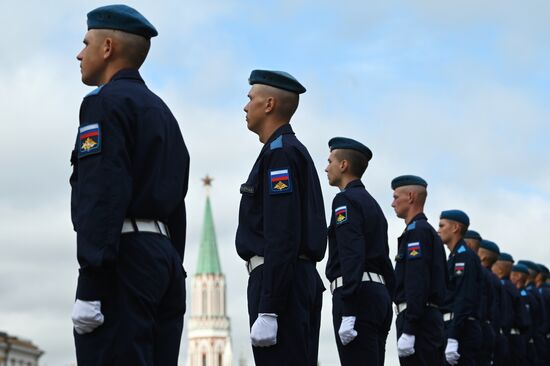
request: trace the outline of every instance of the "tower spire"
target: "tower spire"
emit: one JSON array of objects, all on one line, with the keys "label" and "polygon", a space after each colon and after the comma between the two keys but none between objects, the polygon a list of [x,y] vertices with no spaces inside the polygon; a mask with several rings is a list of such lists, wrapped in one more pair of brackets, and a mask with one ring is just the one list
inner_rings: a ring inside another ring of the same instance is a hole
[{"label": "tower spire", "polygon": [[202,180],[207,191],[205,211],[204,214],[202,234],[199,250],[197,269],[197,274],[221,274],[221,269],[218,252],[215,230],[210,201],[209,192],[213,180],[214,179],[207,175]]}]

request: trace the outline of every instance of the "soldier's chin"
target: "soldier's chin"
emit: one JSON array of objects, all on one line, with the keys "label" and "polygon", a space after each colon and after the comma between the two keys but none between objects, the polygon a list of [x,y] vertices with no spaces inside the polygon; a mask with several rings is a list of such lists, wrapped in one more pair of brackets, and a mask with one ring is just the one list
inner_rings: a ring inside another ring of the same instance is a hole
[{"label": "soldier's chin", "polygon": [[86,77],[86,75],[82,74],[81,79],[84,84],[88,86],[98,86],[97,82],[96,81],[91,79],[91,78]]}]

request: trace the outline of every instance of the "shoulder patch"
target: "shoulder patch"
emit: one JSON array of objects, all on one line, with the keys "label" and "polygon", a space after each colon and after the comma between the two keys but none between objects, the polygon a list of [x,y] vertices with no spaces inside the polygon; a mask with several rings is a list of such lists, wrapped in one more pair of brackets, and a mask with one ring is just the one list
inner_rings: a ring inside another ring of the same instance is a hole
[{"label": "shoulder patch", "polygon": [[409,231],[414,230],[416,227],[416,221],[413,221],[412,223],[407,226],[406,230]]},{"label": "shoulder patch", "polygon": [[335,209],[335,220],[337,225],[342,224],[347,221],[348,217],[347,210],[347,206],[341,206]]},{"label": "shoulder patch", "polygon": [[457,275],[462,275],[464,273],[465,267],[465,262],[457,262],[456,264],[455,262],[454,273]]},{"label": "shoulder patch", "polygon": [[273,141],[272,141],[270,145],[270,149],[273,150],[278,149],[283,147],[283,135],[281,135]]},{"label": "shoulder patch", "polygon": [[94,95],[98,95],[102,89],[104,85],[102,85],[100,86],[88,93],[85,97],[94,96]]},{"label": "shoulder patch", "polygon": [[100,123],[92,123],[79,127],[79,142],[78,157],[81,158],[89,155],[96,154],[101,152],[101,144],[102,146]]},{"label": "shoulder patch", "polygon": [[422,252],[420,242],[413,242],[407,244],[407,259],[414,259],[421,258],[422,256]]},{"label": "shoulder patch", "polygon": [[522,289],[520,293],[521,295],[522,296],[527,296],[527,292],[523,289],[523,291]]},{"label": "shoulder patch", "polygon": [[464,245],[462,245],[458,248],[457,253],[462,253],[466,252],[466,247],[465,249]]},{"label": "shoulder patch", "polygon": [[271,170],[268,171],[268,176],[270,184],[270,194],[292,193],[292,188],[290,172],[288,168],[283,169]]}]

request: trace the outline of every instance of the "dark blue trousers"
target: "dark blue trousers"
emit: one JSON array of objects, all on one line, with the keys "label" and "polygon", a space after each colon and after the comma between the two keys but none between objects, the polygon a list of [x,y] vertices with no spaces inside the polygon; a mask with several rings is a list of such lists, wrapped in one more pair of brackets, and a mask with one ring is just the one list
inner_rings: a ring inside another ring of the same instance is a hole
[{"label": "dark blue trousers", "polygon": [[358,334],[354,340],[345,346],[341,342],[338,332],[340,327],[343,313],[343,305],[338,288],[333,292],[333,323],[336,340],[341,366],[367,365],[380,366],[384,365],[386,340],[392,321],[392,308],[390,296],[385,286],[381,284],[372,282],[362,282],[357,291],[356,300],[360,310],[356,316],[356,320],[354,328]]},{"label": "dark blue trousers", "polygon": [[[298,259],[295,269],[295,274],[288,296],[285,311],[277,316],[278,324],[277,343],[270,347],[252,347],[256,366],[317,366],[318,356],[319,337],[321,318],[322,294],[325,288],[313,262]],[[259,302],[262,291],[263,266],[259,266],[250,273],[247,292],[250,327],[254,323],[258,315]]]},{"label": "dark blue trousers", "polygon": [[538,366],[538,356],[536,347],[534,341],[533,337],[529,336],[529,339],[527,343],[526,361],[526,365],[531,366]]},{"label": "dark blue trousers", "polygon": [[504,334],[499,332],[496,337],[495,350],[493,358],[493,366],[507,366],[512,364],[512,356],[510,352],[510,347],[508,338]]},{"label": "dark blue trousers", "polygon": [[[461,332],[458,336],[457,340],[459,344],[458,351],[460,355],[458,366],[475,366],[477,355],[480,349],[482,334],[479,320],[475,320],[465,319]],[[449,323],[451,322],[445,322],[446,330]]]},{"label": "dark blue trousers", "polygon": [[91,333],[83,335],[74,334],[78,366],[176,366],[178,357],[185,310],[185,275],[180,258],[169,239],[159,234],[149,233],[132,233],[122,235],[119,249],[118,258],[109,281],[105,283],[106,293],[105,298],[100,299],[105,320],[104,324]]},{"label": "dark blue trousers", "polygon": [[493,356],[495,348],[496,340],[496,335],[494,330],[491,324],[484,321],[480,323],[481,331],[482,335],[481,348],[477,355],[476,366],[489,366],[492,364]]},{"label": "dark blue trousers", "polygon": [[[439,309],[431,307],[426,307],[426,313],[423,318],[419,320],[415,335],[415,352],[413,355],[399,359],[400,366],[439,366],[444,365],[444,347],[446,343],[444,336],[444,328],[442,315]],[[402,335],[403,324],[406,310],[397,316],[396,322],[397,340]]]},{"label": "dark blue trousers", "polygon": [[521,335],[517,334],[511,335],[511,334],[507,336],[509,345],[510,353],[510,361],[509,366],[520,366],[527,365],[526,353],[527,351],[527,335]]}]

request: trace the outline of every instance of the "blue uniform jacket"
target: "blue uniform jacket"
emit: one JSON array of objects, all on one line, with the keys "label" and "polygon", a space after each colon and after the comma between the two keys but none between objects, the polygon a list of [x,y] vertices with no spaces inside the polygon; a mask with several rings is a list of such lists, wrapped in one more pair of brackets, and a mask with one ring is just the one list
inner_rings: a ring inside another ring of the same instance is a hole
[{"label": "blue uniform jacket", "polygon": [[530,290],[529,292],[526,288],[522,288],[520,292],[521,299],[524,306],[527,311],[529,321],[527,331],[526,333],[530,339],[534,338],[536,335],[538,326],[536,321],[540,321],[539,316],[540,316],[537,301],[534,294]]},{"label": "blue uniform jacket", "polygon": [[101,300],[104,281],[109,281],[116,262],[122,226],[125,218],[156,219],[168,224],[172,243],[183,260],[186,230],[186,216],[184,199],[188,188],[189,156],[178,123],[164,102],[147,88],[138,71],[133,69],[126,69],[117,72],[108,83],[88,94],[83,100],[80,110],[80,124],[75,146],[71,158],[73,169],[70,182],[72,188],[71,199],[72,222],[77,235],[77,255],[80,265],[77,298],[84,300]]},{"label": "blue uniform jacket", "polygon": [[377,273],[383,276],[391,296],[395,283],[393,270],[389,256],[387,232],[387,222],[383,213],[377,202],[368,192],[360,180],[354,180],[348,184],[344,190],[336,195],[333,199],[331,221],[329,229],[329,256],[326,268],[326,275],[329,281],[333,281],[339,277],[343,277],[343,285],[340,291],[343,304],[343,316],[357,315],[356,294],[362,280],[363,272]]},{"label": "blue uniform jacket", "polygon": [[414,217],[398,240],[398,252],[395,259],[396,292],[394,298],[395,304],[407,303],[407,308],[404,314],[403,332],[414,335],[427,310],[427,304],[431,303],[439,306],[443,305],[447,288],[448,274],[445,252],[442,241],[433,227],[429,224],[425,215],[421,213]]},{"label": "blue uniform jacket", "polygon": [[[500,315],[501,307],[501,285],[497,276],[489,269],[482,266],[482,273],[484,281],[486,285],[486,293],[487,299],[486,308],[482,309],[481,318],[482,321],[490,321],[493,328],[497,334],[501,327],[501,313]],[[485,317],[483,314],[483,309],[486,312]]]},{"label": "blue uniform jacket", "polygon": [[[523,334],[527,334],[531,322],[528,310],[522,301],[520,292],[508,277],[500,279],[501,281],[503,292],[506,296],[503,295],[503,298],[508,297],[510,302],[502,301],[501,303],[503,307],[502,314],[502,326],[506,333],[509,333],[510,329],[513,328],[517,329]],[[506,319],[511,316],[511,321]],[[506,306],[510,306],[509,310],[507,310]]]},{"label": "blue uniform jacket", "polygon": [[536,303],[536,307],[534,309],[533,316],[535,320],[535,333],[537,336],[546,337],[546,320],[547,316],[546,311],[546,305],[542,293],[537,289],[533,283],[530,283],[526,288],[527,291],[532,294],[534,298]]},{"label": "blue uniform jacket", "polygon": [[263,147],[245,183],[241,185],[241,198],[238,229],[236,235],[236,249],[241,259],[248,260],[255,255],[264,257],[261,297],[259,305],[259,313],[282,313],[285,308],[285,299],[294,279],[294,268],[300,255],[304,255],[314,262],[322,260],[327,247],[326,234],[326,221],[321,190],[318,176],[312,160],[304,145],[296,138],[289,123],[277,129]]},{"label": "blue uniform jacket", "polygon": [[448,259],[448,267],[450,279],[449,286],[443,309],[444,312],[452,312],[454,316],[447,331],[447,338],[460,339],[465,321],[468,317],[473,317],[479,320],[480,316],[480,294],[482,290],[482,276],[480,260],[476,254],[468,248],[464,240],[460,240],[455,246]]}]

